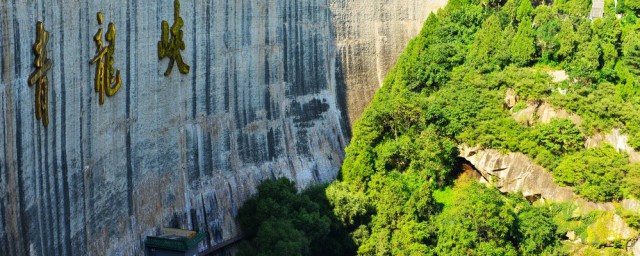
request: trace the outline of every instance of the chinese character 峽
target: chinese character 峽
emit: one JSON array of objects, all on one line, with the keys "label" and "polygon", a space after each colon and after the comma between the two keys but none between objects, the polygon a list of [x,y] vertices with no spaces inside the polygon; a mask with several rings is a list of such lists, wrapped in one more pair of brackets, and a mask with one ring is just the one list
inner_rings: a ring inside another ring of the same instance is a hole
[{"label": "chinese character \u5cfd", "polygon": [[[162,22],[162,32],[161,39],[158,43],[158,54],[160,59],[167,57],[170,59],[169,65],[164,74],[166,76],[170,75],[175,62],[177,62],[179,71],[184,74],[188,74],[190,68],[183,60],[180,51],[185,49],[185,44],[183,41],[183,31],[181,30],[184,25],[184,22],[179,13],[180,9],[180,4],[178,0],[174,0],[174,23],[169,30],[168,21],[164,20]],[[169,34],[170,33],[171,37],[169,40]]]}]

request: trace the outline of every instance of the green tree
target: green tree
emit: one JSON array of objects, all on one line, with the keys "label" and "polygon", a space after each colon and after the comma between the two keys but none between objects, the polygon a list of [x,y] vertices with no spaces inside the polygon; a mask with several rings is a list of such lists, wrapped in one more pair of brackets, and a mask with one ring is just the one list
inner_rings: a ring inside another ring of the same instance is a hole
[{"label": "green tree", "polygon": [[558,19],[558,15],[556,11],[549,6],[547,5],[540,5],[536,7],[534,12],[535,16],[534,21],[535,26],[538,27],[553,20],[557,20]]},{"label": "green tree", "polygon": [[615,16],[606,16],[603,18],[594,20],[592,24],[592,29],[594,34],[598,35],[601,39],[602,42],[606,42],[611,44],[618,45],[620,41],[620,37],[622,32],[620,22]]},{"label": "green tree", "polygon": [[440,255],[517,255],[517,250],[510,238],[515,237],[516,225],[515,213],[506,205],[498,191],[493,189],[488,189],[483,185],[476,182],[467,181],[457,185],[454,196],[454,206],[445,209],[435,220],[437,231],[437,238],[436,253]]},{"label": "green tree", "polygon": [[571,120],[567,119],[552,119],[549,124],[542,124],[535,128],[533,132],[534,140],[538,142],[538,144],[548,150],[553,154],[557,155],[561,155],[578,151],[583,148],[584,142],[584,136]]},{"label": "green tree", "polygon": [[516,18],[518,22],[523,22],[521,21],[529,20],[530,21],[534,12],[534,9],[530,1],[531,0],[520,0],[520,4],[517,10],[516,14]]},{"label": "green tree", "polygon": [[307,236],[298,229],[294,227],[294,224],[287,220],[277,220],[272,219],[263,221],[253,242],[258,253],[257,255],[271,256],[286,255],[309,255],[309,250],[310,242]]},{"label": "green tree", "polygon": [[502,37],[503,31],[503,27],[499,15],[495,14],[487,19],[482,26],[482,27],[477,33],[473,44],[470,48],[467,58],[470,65],[477,68],[482,72],[488,72],[499,69],[507,64],[498,60],[498,56],[503,52],[504,38]]},{"label": "green tree", "polygon": [[[267,180],[258,186],[258,193],[247,201],[239,210],[237,219],[243,232],[250,238],[240,248],[239,255],[342,255],[353,252],[354,247],[348,237],[347,232],[332,212],[328,202],[324,195],[324,187],[313,187],[299,194],[294,183],[285,178],[274,180]],[[331,249],[323,248],[327,245],[334,245]]]},{"label": "green tree", "polygon": [[597,201],[606,201],[617,200],[622,197],[621,187],[624,174],[624,168],[627,163],[627,157],[619,153],[610,145],[603,146],[578,152],[567,156],[553,172],[555,178],[560,184],[574,186],[575,191],[582,196],[590,200]]},{"label": "green tree", "polygon": [[578,45],[578,49],[572,62],[569,70],[574,77],[579,78],[581,82],[585,84],[597,81],[599,77],[600,61],[602,54],[602,50],[596,40],[588,42]]},{"label": "green tree", "polygon": [[558,37],[561,28],[558,19],[552,19],[546,22],[536,22],[538,27],[535,32],[536,34],[536,44],[540,49],[540,54],[543,61],[547,61],[554,60],[560,45]]},{"label": "green tree", "polygon": [[562,60],[570,58],[574,53],[576,47],[577,39],[572,22],[568,19],[566,19],[561,22],[561,26],[560,31],[558,37],[559,48],[556,54],[558,59]]},{"label": "green tree", "polygon": [[640,163],[635,163],[628,166],[626,170],[627,173],[625,178],[624,178],[622,187],[623,189],[623,193],[629,197],[635,197],[636,199],[640,199]]},{"label": "green tree", "polygon": [[522,255],[540,255],[544,253],[553,254],[551,253],[557,242],[555,235],[557,227],[551,218],[549,210],[545,208],[528,206],[519,213],[518,214],[518,232],[521,240],[519,248]]},{"label": "green tree", "polygon": [[[514,63],[519,66],[523,66],[527,65],[533,61],[533,57],[536,52],[534,41],[534,32],[530,18],[526,18],[521,21],[518,27],[518,30],[513,40],[510,45],[509,49],[511,53],[511,58]],[[524,0],[523,3],[529,3],[528,0]]]},{"label": "green tree", "polygon": [[640,34],[634,31],[630,32],[625,38],[622,46],[624,58],[623,57],[624,63],[628,68],[631,73],[636,76],[640,76]]},{"label": "green tree", "polygon": [[353,227],[357,227],[365,222],[364,218],[368,214],[370,206],[367,201],[363,192],[361,191],[352,191],[346,183],[342,182],[337,182],[328,186],[326,193],[327,196],[335,214],[341,222]]},{"label": "green tree", "polygon": [[517,14],[518,16],[518,9],[521,5],[521,0],[507,0],[505,4],[503,5],[502,10],[506,15],[508,15],[510,23],[512,23],[516,24],[518,21]]},{"label": "green tree", "polygon": [[575,18],[571,17],[573,18],[569,18],[571,22],[573,22],[575,26],[576,32],[576,39],[579,45],[580,44],[585,43],[591,41],[593,37],[593,32],[590,20],[585,18]]},{"label": "green tree", "polygon": [[619,8],[621,9],[625,9],[630,10],[636,13],[636,14],[640,12],[640,0],[620,0],[619,3]]},{"label": "green tree", "polygon": [[557,0],[552,3],[559,11],[559,13],[564,14],[568,14],[572,16],[581,17],[585,17],[589,14],[590,10],[591,2],[590,0]]}]

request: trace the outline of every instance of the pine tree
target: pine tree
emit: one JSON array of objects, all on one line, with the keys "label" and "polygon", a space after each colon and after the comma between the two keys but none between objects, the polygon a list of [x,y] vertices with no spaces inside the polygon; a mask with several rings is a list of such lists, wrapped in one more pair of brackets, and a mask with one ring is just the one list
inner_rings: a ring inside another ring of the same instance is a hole
[{"label": "pine tree", "polygon": [[522,20],[518,27],[518,30],[509,48],[512,56],[511,57],[513,63],[519,66],[525,66],[531,62],[536,51],[534,41],[534,32],[531,21],[528,17],[527,19]]},{"label": "pine tree", "polygon": [[502,25],[499,16],[494,14],[487,19],[480,30],[477,32],[475,41],[471,48],[467,58],[472,66],[476,67],[482,72],[489,72],[499,68],[505,65],[497,60],[495,55],[500,52],[503,46],[502,41]]},{"label": "pine tree", "polygon": [[517,10],[516,19],[520,22],[531,19],[534,12],[534,8],[529,0],[522,0]]},{"label": "pine tree", "polygon": [[558,40],[560,47],[556,54],[558,60],[567,59],[573,55],[575,50],[576,44],[576,35],[574,30],[573,25],[571,21],[567,20],[562,21],[561,26],[560,32],[558,36]]},{"label": "pine tree", "polygon": [[636,76],[640,76],[640,38],[638,38],[639,34],[637,32],[633,31],[626,37],[623,46],[624,62],[628,68],[630,72]]}]

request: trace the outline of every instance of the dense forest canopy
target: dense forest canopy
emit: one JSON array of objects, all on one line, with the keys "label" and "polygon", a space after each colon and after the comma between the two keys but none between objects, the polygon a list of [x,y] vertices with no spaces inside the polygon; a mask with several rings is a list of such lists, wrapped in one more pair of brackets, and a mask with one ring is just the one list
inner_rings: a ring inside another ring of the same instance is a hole
[{"label": "dense forest canopy", "polygon": [[[640,163],[630,163],[628,155],[609,145],[587,148],[584,143],[588,137],[618,129],[629,136],[629,145],[640,151],[640,20],[640,0],[605,1],[604,18],[589,19],[591,0],[530,1],[526,0],[451,0],[444,9],[428,17],[420,34],[411,41],[360,120],[353,126],[353,136],[338,180],[326,187],[297,193],[293,184],[280,185],[282,189],[261,188],[257,197],[249,201],[238,216],[243,229],[254,238],[245,244],[244,252],[266,255],[323,255],[353,253],[366,255],[552,255],[571,253],[573,247],[561,242],[569,230],[588,241],[582,253],[622,253],[626,241],[597,240],[591,228],[610,213],[594,212],[576,215],[572,203],[530,203],[517,194],[502,194],[494,188],[460,176],[454,170],[461,144],[523,153],[552,173],[556,183],[571,187],[580,196],[593,202],[614,202],[640,198]],[[512,115],[528,106],[543,103],[565,110],[581,120],[553,119],[548,122],[520,122]],[[633,228],[640,226],[638,213],[620,213]],[[570,78],[555,83],[549,72],[565,69]],[[513,106],[505,105],[505,96],[511,91],[520,100]],[[286,200],[266,195],[286,191]],[[337,249],[332,253],[319,244],[333,244]]]}]

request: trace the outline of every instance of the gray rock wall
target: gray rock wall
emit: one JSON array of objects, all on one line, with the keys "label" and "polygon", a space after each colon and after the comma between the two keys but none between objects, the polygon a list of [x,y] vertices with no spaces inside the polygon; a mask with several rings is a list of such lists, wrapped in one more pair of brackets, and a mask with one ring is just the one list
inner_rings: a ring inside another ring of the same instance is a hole
[{"label": "gray rock wall", "polygon": [[447,0],[331,0],[331,8],[334,13],[332,23],[335,29],[336,45],[339,61],[338,75],[346,85],[346,112],[351,123],[358,119],[373,97],[378,88],[382,85],[387,73],[395,63],[397,57],[403,52],[408,41],[417,35],[422,28],[423,22],[432,11],[436,11],[446,5]]},{"label": "gray rock wall", "polygon": [[[380,63],[371,77],[380,77],[394,61],[410,37],[415,35],[433,4],[428,0],[359,1],[339,0],[210,0],[182,1],[186,49],[181,53],[192,72],[182,76],[175,67],[171,76],[163,77],[168,60],[157,61],[157,47],[162,19],[173,23],[173,1],[95,0],[82,1],[62,0],[44,1],[6,0],[0,3],[0,195],[0,255],[130,255],[142,252],[144,236],[153,234],[162,226],[207,230],[209,246],[236,236],[239,230],[233,220],[239,206],[251,195],[261,180],[282,176],[293,178],[301,188],[312,183],[330,181],[336,176],[348,141],[350,109],[363,110],[373,92],[364,100],[355,99],[359,88],[372,82],[366,78],[372,63]],[[112,21],[116,28],[115,67],[122,72],[123,87],[100,107],[93,87],[95,68],[88,64],[95,50],[92,38],[99,28],[95,16],[98,11],[104,12],[105,25]],[[26,84],[35,57],[32,53],[37,21],[43,21],[51,36],[47,48],[54,65],[49,72],[49,126],[45,128],[34,117],[34,89]],[[349,37],[360,42],[343,46]],[[359,107],[347,108],[347,102],[358,102]]]}]

